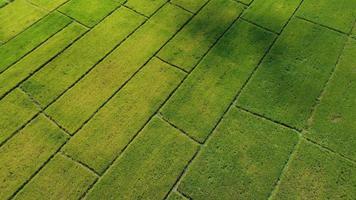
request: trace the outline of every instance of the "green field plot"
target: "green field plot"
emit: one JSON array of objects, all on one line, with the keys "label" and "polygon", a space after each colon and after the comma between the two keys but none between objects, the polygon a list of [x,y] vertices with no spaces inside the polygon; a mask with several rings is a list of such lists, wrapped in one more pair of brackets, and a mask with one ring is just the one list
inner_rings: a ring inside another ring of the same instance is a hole
[{"label": "green field plot", "polygon": [[[196,144],[177,130],[155,116],[142,131],[134,142],[130,145],[125,153],[115,161],[108,171],[89,194],[87,199],[110,199],[119,196],[125,199],[163,199],[174,184],[176,179],[183,170],[185,166],[193,156],[198,148]],[[152,173],[152,171],[160,171],[160,173]]]},{"label": "green field plot", "polygon": [[304,127],[313,106],[316,102],[337,61],[344,44],[346,38],[338,33],[305,21],[298,19],[294,19],[287,27],[260,66],[256,73],[252,78],[238,100],[238,105],[278,121],[300,129]]},{"label": "green field plot", "polygon": [[[46,15],[46,12],[32,5],[24,0],[16,0],[10,4],[0,10],[0,41],[5,42],[12,38],[21,32]],[[16,20],[16,23],[13,23],[13,20]]]},{"label": "green field plot", "polygon": [[193,0],[195,1],[187,0],[171,0],[171,2],[179,6],[183,7],[183,8],[195,13],[196,12],[206,4],[210,0]]},{"label": "green field plot", "polygon": [[100,173],[104,171],[114,159],[127,144],[156,111],[163,102],[176,87],[183,78],[183,73],[156,59],[154,59],[118,93],[82,128],[64,148],[64,151],[71,156],[90,166]]},{"label": "green field plot", "polygon": [[34,49],[49,38],[62,29],[70,23],[70,19],[56,12],[55,12],[42,19],[32,26],[22,32],[14,38],[1,46],[0,47],[0,54],[2,59],[0,59],[0,73],[1,73],[29,52]]},{"label": "green field plot", "polygon": [[301,0],[254,0],[254,1],[242,17],[246,19],[264,27],[268,29],[276,32],[280,32],[292,15],[301,2]]},{"label": "green field plot", "polygon": [[34,179],[28,184],[24,188],[19,194],[15,196],[15,199],[31,199],[35,200],[42,199],[75,199],[81,197],[85,191],[89,188],[96,179],[95,174],[79,164],[62,155],[58,154],[57,156],[52,159],[40,173],[36,175]]},{"label": "green field plot", "polygon": [[279,186],[274,193],[271,199],[299,199],[301,196],[306,199],[356,199],[356,164],[346,160],[326,150],[321,149],[313,144],[305,141],[302,141],[301,145],[297,149],[282,178]]},{"label": "green field plot", "polygon": [[67,2],[69,0],[30,0],[28,1],[40,7],[41,8],[43,8],[47,10],[54,10],[54,9],[59,7],[61,5]]},{"label": "green field plot", "polygon": [[0,145],[12,135],[27,122],[39,112],[39,108],[34,104],[28,96],[19,89],[14,90],[0,101],[0,133],[1,131],[0,140]]},{"label": "green field plot", "polygon": [[[100,63],[82,80],[47,109],[47,112],[62,125],[71,132],[76,131],[99,107],[137,71],[155,54],[159,49],[183,24],[187,20],[189,16],[186,12],[173,6],[167,5],[148,21],[143,25],[122,44],[109,55],[105,60]],[[166,20],[161,20],[163,18]],[[154,38],[153,40],[149,38]]]},{"label": "green field plot", "polygon": [[70,1],[65,4],[59,8],[59,11],[62,12],[87,26],[91,27],[98,23],[105,17],[108,15],[124,2],[124,0],[91,0],[90,3],[86,0],[68,0]]},{"label": "green field plot", "polygon": [[199,14],[190,21],[159,53],[159,57],[172,64],[179,66],[187,71],[191,70],[215,42],[241,13],[243,10],[243,6],[231,0],[213,0],[205,6]]},{"label": "green field plot", "polygon": [[277,180],[298,139],[297,134],[293,131],[273,123],[244,112],[233,108],[227,115],[205,146],[203,148],[201,152],[193,162],[186,175],[180,184],[178,190],[187,195],[195,199],[234,199],[234,197],[238,197],[242,199],[267,199]]},{"label": "green field plot", "polygon": [[306,0],[302,5],[300,10],[296,15],[309,20],[338,30],[347,33],[349,33],[351,30],[355,21],[356,15],[356,0]]},{"label": "green field plot", "polygon": [[334,150],[355,160],[356,160],[356,152],[354,148],[356,145],[356,140],[352,139],[356,131],[356,125],[355,121],[356,115],[356,93],[352,92],[356,90],[356,75],[355,71],[356,61],[356,40],[350,39],[347,44],[336,68],[335,72],[328,85],[318,107],[316,109],[315,113],[311,118],[309,122],[310,126],[310,131],[306,132],[306,136]]},{"label": "green field plot", "polygon": [[0,200],[180,200],[356,200],[356,0],[0,0]]},{"label": "green field plot", "polygon": [[13,65],[7,70],[0,74],[0,82],[2,83],[0,86],[0,97],[4,95],[23,81],[27,78],[37,70],[38,70],[51,59],[55,57],[56,55],[67,47],[85,32],[86,30],[84,27],[74,22],[50,38],[36,49],[30,53]]},{"label": "green field plot", "polygon": [[243,21],[238,21],[232,28],[197,67],[162,109],[162,114],[170,121],[185,131],[192,137],[199,141],[203,142],[212,130],[230,104],[234,99],[237,93],[257,65],[259,61],[272,42],[275,36],[271,33]]},{"label": "green field plot", "polygon": [[[51,102],[76,81],[99,61],[115,47],[119,43],[123,40],[137,27],[142,23],[142,17],[129,10],[123,8],[118,10],[104,20],[101,24],[97,26],[82,37],[69,48],[46,65],[40,71],[23,83],[22,88],[33,96],[43,105],[47,105]],[[108,39],[107,34],[113,34]]]},{"label": "green field plot", "polygon": [[124,4],[127,6],[144,15],[149,16],[151,15],[167,2],[167,0],[156,0],[152,1],[144,0],[129,0]]},{"label": "green field plot", "polygon": [[62,131],[52,122],[44,117],[43,115],[40,115],[32,121],[22,130],[0,148],[0,157],[1,161],[0,170],[0,186],[1,190],[0,197],[2,199],[7,199],[13,194],[45,163],[65,142],[68,136]]}]

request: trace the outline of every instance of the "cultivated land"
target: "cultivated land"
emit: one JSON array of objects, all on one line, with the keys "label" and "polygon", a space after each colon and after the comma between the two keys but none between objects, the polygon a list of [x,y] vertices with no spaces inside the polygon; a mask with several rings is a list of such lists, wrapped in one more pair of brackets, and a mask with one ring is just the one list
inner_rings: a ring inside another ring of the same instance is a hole
[{"label": "cultivated land", "polygon": [[356,0],[0,0],[0,199],[49,200],[70,199],[166,199],[170,200],[299,199],[339,199],[352,200],[356,198]]}]

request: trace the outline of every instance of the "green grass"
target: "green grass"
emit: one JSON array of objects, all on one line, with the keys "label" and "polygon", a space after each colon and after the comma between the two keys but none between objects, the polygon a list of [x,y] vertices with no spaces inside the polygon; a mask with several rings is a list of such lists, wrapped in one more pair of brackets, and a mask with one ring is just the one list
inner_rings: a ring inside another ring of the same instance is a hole
[{"label": "green grass", "polygon": [[86,32],[86,28],[74,22],[50,38],[45,42],[8,69],[0,75],[0,82],[4,84],[0,84],[0,97],[4,95],[12,89],[22,81],[28,77],[56,55],[67,47]]},{"label": "green grass", "polygon": [[0,73],[8,68],[17,61],[24,56],[29,52],[34,49],[49,38],[62,29],[70,23],[70,19],[56,12],[55,12],[42,19],[32,26],[22,32],[14,38],[6,43],[0,47],[0,54],[2,58],[0,61]]},{"label": "green grass", "polygon": [[35,171],[39,169],[44,162],[63,145],[68,136],[63,133],[56,125],[42,115],[40,115],[22,130],[13,138],[0,149],[0,161],[7,164],[0,164],[0,189],[1,187],[0,199],[8,199],[21,185],[25,183]]},{"label": "green grass", "polygon": [[[32,5],[24,0],[17,0],[0,10],[0,41],[7,41],[12,38],[18,34],[24,29],[30,26],[41,18],[46,15],[46,12]],[[16,23],[12,23],[14,19],[16,19]]]},{"label": "green grass", "polygon": [[349,33],[353,27],[356,16],[356,2],[353,0],[305,0],[300,10],[297,15],[320,24],[331,27],[338,30],[342,31],[346,33]]},{"label": "green grass", "polygon": [[323,145],[328,147],[346,156],[356,160],[356,153],[354,149],[356,145],[356,140],[353,139],[356,129],[356,125],[355,121],[356,117],[356,94],[350,91],[356,91],[356,84],[355,86],[356,76],[355,70],[356,62],[356,41],[351,39],[350,39],[346,47],[336,68],[336,70],[330,81],[320,102],[320,105],[316,108],[316,112],[309,121],[310,130],[306,134],[307,137],[312,139]]},{"label": "green grass", "polygon": [[14,199],[34,200],[43,199],[75,199],[80,198],[89,187],[93,184],[97,177],[90,171],[79,164],[60,154],[53,158],[39,174],[28,184],[24,188],[18,195],[16,195]]},{"label": "green grass", "polygon": [[162,114],[170,121],[187,132],[191,136],[197,140],[203,142],[212,130],[239,90],[250,75],[274,39],[274,35],[246,22],[238,21],[226,35],[211,51],[190,75],[188,78],[162,109]]},{"label": "green grass", "polygon": [[113,164],[108,171],[91,191],[88,195],[86,199],[112,199],[119,196],[123,199],[163,199],[175,182],[176,178],[181,172],[197,150],[197,145],[187,137],[175,129],[155,116],[142,131],[135,141],[130,145],[125,153],[117,160]]},{"label": "green grass", "polygon": [[179,32],[159,53],[158,56],[168,62],[174,65],[179,66],[187,71],[191,70],[215,42],[242,12],[243,10],[243,6],[231,0],[212,0],[203,8],[201,12],[197,15],[186,25],[184,29]]},{"label": "green grass", "polygon": [[351,163],[328,151],[321,149],[317,146],[303,140],[292,159],[284,175],[281,179],[280,185],[275,192],[272,199],[297,199],[301,197],[312,200],[321,199],[356,199],[356,168],[355,164]]},{"label": "green grass", "polygon": [[187,200],[187,198],[186,198],[177,192],[171,192],[169,196],[166,198],[169,200]]},{"label": "green grass", "polygon": [[298,19],[294,19],[284,31],[244,90],[238,100],[238,105],[278,121],[300,129],[304,128],[306,122],[317,99],[321,93],[325,84],[334,68],[344,44],[346,38],[342,35],[311,23]]},{"label": "green grass", "polygon": [[[130,11],[125,8],[123,8],[116,11],[107,18],[99,25],[94,28],[82,37],[74,44],[63,53],[58,56],[33,76],[22,84],[22,88],[33,96],[43,105],[47,105],[60,95],[62,92],[76,81],[86,72],[116,46],[120,42],[126,38],[141,22],[141,17]],[[107,35],[112,35],[112,37],[107,37]]]},{"label": "green grass", "polygon": [[[100,106],[108,98],[119,88],[157,52],[162,45],[178,30],[189,17],[184,11],[175,8],[171,6],[167,6],[154,16],[150,20],[141,27],[103,61],[96,66],[94,70],[89,73],[86,77],[51,106],[47,109],[47,113],[51,115],[58,122],[71,132],[76,131]],[[142,19],[138,17],[138,21],[141,23]],[[166,20],[159,20],[163,18]]]},{"label": "green grass", "polygon": [[149,1],[135,0],[129,0],[124,4],[127,6],[138,12],[147,16],[151,16],[156,10],[167,2],[167,0],[153,0]]},{"label": "green grass", "polygon": [[[114,96],[108,104],[95,115],[93,119],[80,130],[64,148],[65,152],[73,157],[90,166],[101,174],[129,142],[140,129],[149,119],[183,78],[183,74],[179,71],[168,66],[157,59],[154,59],[118,93]],[[152,79],[153,75],[157,78]]]},{"label": "green grass", "polygon": [[195,13],[196,12],[206,3],[210,0],[193,0],[195,1],[189,0],[171,0],[171,2],[184,8],[190,11]]},{"label": "green grass", "polygon": [[356,0],[91,0],[0,0],[0,200],[31,199],[75,200],[79,199],[178,200],[226,200],[283,199],[331,200],[356,199],[356,23]]},{"label": "green grass", "polygon": [[241,199],[267,199],[274,186],[298,139],[297,134],[293,131],[257,117],[240,110],[233,108],[227,115],[195,160],[193,162],[179,186],[178,190],[194,199],[233,199],[237,197]]},{"label": "green grass", "polygon": [[86,0],[69,0],[68,2],[59,8],[59,12],[60,11],[73,18],[86,25],[87,26],[91,27],[98,23],[101,20],[113,11],[125,1],[123,0],[91,0],[89,4]]},{"label": "green grass", "polygon": [[15,89],[8,95],[0,101],[0,113],[2,113],[0,116],[0,145],[6,140],[19,128],[33,117],[39,112],[39,108],[30,100],[28,96],[18,89]]},{"label": "green grass", "polygon": [[275,32],[280,32],[292,15],[301,2],[301,0],[255,0],[247,10],[243,16],[243,18],[253,22]]},{"label": "green grass", "polygon": [[29,0],[29,1],[38,6],[45,9],[49,10],[53,10],[57,8],[59,6],[63,4],[69,0]]}]

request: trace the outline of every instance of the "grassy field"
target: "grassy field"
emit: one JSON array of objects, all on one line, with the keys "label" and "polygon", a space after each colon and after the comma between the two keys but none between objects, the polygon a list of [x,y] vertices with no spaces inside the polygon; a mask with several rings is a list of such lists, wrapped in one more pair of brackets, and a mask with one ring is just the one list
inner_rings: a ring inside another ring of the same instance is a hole
[{"label": "grassy field", "polygon": [[212,200],[259,199],[352,200],[356,198],[356,0],[0,0],[0,199],[49,200],[93,199]]}]

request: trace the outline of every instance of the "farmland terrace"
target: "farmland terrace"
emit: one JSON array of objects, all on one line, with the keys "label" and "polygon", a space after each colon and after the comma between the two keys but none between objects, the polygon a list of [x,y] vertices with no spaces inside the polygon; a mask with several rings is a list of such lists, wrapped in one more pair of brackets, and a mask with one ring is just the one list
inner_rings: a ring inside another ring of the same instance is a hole
[{"label": "farmland terrace", "polygon": [[356,200],[356,0],[0,0],[0,199],[66,200],[77,199],[207,200],[262,199],[333,199]]}]

